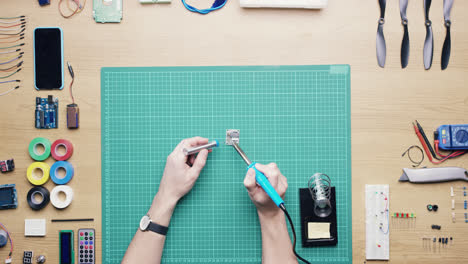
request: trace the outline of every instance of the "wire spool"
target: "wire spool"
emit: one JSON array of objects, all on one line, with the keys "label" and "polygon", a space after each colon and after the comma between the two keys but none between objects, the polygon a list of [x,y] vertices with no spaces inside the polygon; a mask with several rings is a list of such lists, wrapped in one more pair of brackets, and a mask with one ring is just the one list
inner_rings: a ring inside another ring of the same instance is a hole
[{"label": "wire spool", "polygon": [[[61,139],[57,139],[59,140],[54,141],[51,147],[51,154],[54,159],[58,161],[63,161],[67,160],[72,156],[73,152],[73,146],[71,142],[67,140]],[[65,149],[65,154],[61,155],[59,152],[59,147],[64,147]]]},{"label": "wire spool", "polygon": [[[27,172],[27,178],[31,184],[38,186],[45,184],[49,179],[50,175],[50,173],[49,175],[50,169],[49,165],[43,162],[34,162],[28,167]],[[39,178],[34,175],[34,171],[37,170],[37,169],[41,171],[42,171],[42,176]]]},{"label": "wire spool", "polygon": [[[71,203],[73,199],[73,191],[71,187],[64,185],[59,185],[52,189],[50,199],[53,206],[58,209],[63,209],[69,206]],[[64,193],[65,195],[65,199],[64,201],[59,198],[59,193]]]},{"label": "wire spool", "polygon": [[314,200],[314,211],[317,216],[322,218],[327,217],[331,214],[332,210],[330,200],[331,186],[331,182],[329,176],[325,174],[320,173],[316,173],[311,176],[308,182],[308,187],[313,200]]},{"label": "wire spool", "polygon": [[[60,185],[66,184],[73,178],[74,174],[74,169],[71,163],[70,163],[66,161],[57,161],[51,166],[50,173],[50,177],[55,184]],[[65,175],[63,178],[59,177],[58,172],[59,168],[65,170]]]},{"label": "wire spool", "polygon": [[[50,200],[50,196],[49,191],[45,188],[41,186],[37,186],[35,187],[34,187],[28,192],[27,197],[27,201],[30,207],[34,210],[40,210],[44,208],[48,204]],[[38,202],[35,198],[36,195],[38,195],[42,198]]]},{"label": "wire spool", "polygon": [[[40,137],[36,137],[38,138],[35,138],[30,142],[28,150],[31,157],[32,158],[37,161],[42,161],[46,159],[50,156],[51,148],[51,143],[48,139]],[[39,145],[42,145],[44,149],[44,153],[39,153],[37,149]]]}]

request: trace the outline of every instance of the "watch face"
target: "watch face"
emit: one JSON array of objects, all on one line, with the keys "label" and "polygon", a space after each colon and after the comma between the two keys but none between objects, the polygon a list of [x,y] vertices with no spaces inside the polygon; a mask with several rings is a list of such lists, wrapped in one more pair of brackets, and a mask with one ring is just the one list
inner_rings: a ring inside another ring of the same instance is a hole
[{"label": "watch face", "polygon": [[148,227],[150,223],[150,219],[148,215],[144,215],[141,219],[140,224],[140,229],[143,231],[147,230]]}]

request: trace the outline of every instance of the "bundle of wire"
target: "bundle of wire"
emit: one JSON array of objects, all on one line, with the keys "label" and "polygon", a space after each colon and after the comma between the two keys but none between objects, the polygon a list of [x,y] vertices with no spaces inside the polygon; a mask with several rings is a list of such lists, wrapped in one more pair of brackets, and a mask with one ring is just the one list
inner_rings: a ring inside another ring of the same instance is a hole
[{"label": "bundle of wire", "polygon": [[[61,6],[64,0],[60,0],[58,6],[59,12],[63,18],[70,18],[76,14],[80,13],[84,8],[86,4],[86,0],[83,1],[83,4],[81,4],[80,0],[65,0],[67,5],[68,10],[71,12],[70,14],[66,15],[63,13]],[[70,5],[70,2],[72,2],[74,6],[74,8],[73,9]]]},{"label": "bundle of wire", "polygon": [[[20,71],[23,64],[22,60],[24,52],[20,51],[25,44],[20,42],[24,39],[24,32],[26,28],[26,16],[17,16],[15,17],[0,17],[0,88],[11,84],[20,82],[20,80],[6,80]],[[19,88],[19,86],[15,86],[4,92],[0,92],[0,96],[8,94]]]},{"label": "bundle of wire", "polygon": [[468,153],[467,151],[451,151],[448,155],[444,155],[440,153],[438,145],[439,145],[439,141],[435,136],[434,143],[434,149],[428,139],[422,127],[416,119],[414,124],[413,122],[413,127],[426,153],[430,162],[434,164],[440,164],[447,160],[462,156]]},{"label": "bundle of wire", "polygon": [[8,240],[10,241],[10,251],[8,257],[6,258],[5,263],[11,263],[12,254],[13,250],[13,241],[12,241],[10,233],[8,231],[5,226],[1,223],[0,224],[0,228],[4,230],[6,232]]},{"label": "bundle of wire", "polygon": [[213,11],[220,9],[226,4],[227,0],[215,0],[215,1],[210,8],[206,9],[198,9],[188,4],[187,4],[185,0],[181,0],[186,9],[192,12],[198,13],[201,14],[207,14]]}]

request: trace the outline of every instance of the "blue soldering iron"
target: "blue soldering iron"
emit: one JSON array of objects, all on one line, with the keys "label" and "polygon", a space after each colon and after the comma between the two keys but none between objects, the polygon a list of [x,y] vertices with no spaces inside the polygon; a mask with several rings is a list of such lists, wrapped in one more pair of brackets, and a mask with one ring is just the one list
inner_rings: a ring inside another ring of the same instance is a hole
[{"label": "blue soldering iron", "polygon": [[[294,238],[293,243],[293,247],[292,249],[295,256],[302,261],[307,264],[311,264],[311,263],[299,255],[297,253],[295,249],[296,243],[296,235],[294,226],[291,218],[284,204],[283,200],[277,192],[263,173],[256,169],[255,165],[256,163],[250,160],[239,146],[238,144],[239,132],[237,131],[228,131],[228,136],[226,141],[228,145],[232,145],[242,158],[248,165],[247,169],[251,168],[255,170],[256,175],[255,176],[257,184],[259,184],[272,200],[285,214],[290,224]],[[233,134],[237,137],[237,141],[232,139]]]},{"label": "blue soldering iron", "polygon": [[248,166],[247,170],[251,168],[255,170],[256,175],[255,177],[257,182],[269,196],[278,207],[284,207],[284,202],[283,200],[273,187],[264,174],[258,170],[257,170],[255,166],[256,162],[252,162],[246,155],[236,142],[233,141],[232,144],[236,150],[245,162],[246,162]]}]

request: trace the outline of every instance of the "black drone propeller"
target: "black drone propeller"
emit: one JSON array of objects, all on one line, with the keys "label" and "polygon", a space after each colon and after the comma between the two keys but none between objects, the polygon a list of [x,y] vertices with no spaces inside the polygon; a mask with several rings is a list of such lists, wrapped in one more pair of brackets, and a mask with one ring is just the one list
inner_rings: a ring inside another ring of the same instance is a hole
[{"label": "black drone propeller", "polygon": [[443,45],[441,61],[441,69],[444,70],[447,68],[449,62],[451,51],[451,37],[450,30],[451,24],[450,15],[453,4],[453,0],[444,0],[444,6],[443,4],[444,14],[444,19],[445,23],[444,24],[446,28],[446,37]]},{"label": "black drone propeller", "polygon": [[423,56],[424,60],[424,66],[426,70],[430,69],[432,64],[433,56],[433,40],[432,23],[430,19],[429,18],[429,12],[432,0],[424,0],[425,20],[426,32],[426,36],[424,44]]},{"label": "black drone propeller", "polygon": [[401,50],[401,66],[402,68],[406,68],[408,64],[409,58],[410,45],[408,27],[408,21],[406,13],[408,4],[408,0],[400,0],[400,10],[401,22],[403,26],[404,29],[404,33],[402,41]]}]

